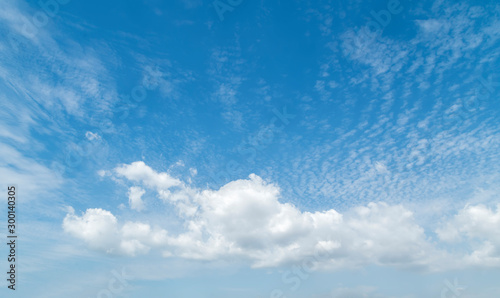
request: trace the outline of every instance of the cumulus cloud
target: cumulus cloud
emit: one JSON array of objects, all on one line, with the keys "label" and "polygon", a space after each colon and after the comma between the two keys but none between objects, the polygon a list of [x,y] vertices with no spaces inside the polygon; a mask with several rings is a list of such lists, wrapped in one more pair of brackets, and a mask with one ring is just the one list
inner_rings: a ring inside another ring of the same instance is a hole
[{"label": "cumulus cloud", "polygon": [[[92,248],[112,253],[131,255],[146,253],[152,248],[160,250],[163,255],[198,260],[240,259],[249,262],[254,267],[271,267],[308,261],[311,269],[334,269],[363,266],[369,264],[423,270],[438,270],[455,263],[448,253],[437,249],[427,237],[423,228],[416,223],[412,212],[400,205],[390,205],[383,203],[372,203],[349,210],[342,214],[333,209],[313,212],[303,212],[293,205],[282,201],[280,188],[276,185],[265,181],[252,173],[248,178],[230,182],[217,190],[192,188],[166,173],[157,173],[141,161],[117,167],[114,171],[115,175],[156,190],[160,199],[176,208],[179,222],[185,227],[174,233],[160,228],[152,229],[149,224],[127,221],[122,224],[108,211],[100,209],[89,209],[79,217],[72,212],[66,216],[63,225],[65,231],[83,240]],[[498,232],[499,214],[480,206],[467,208],[455,217],[454,221],[438,232],[441,240],[452,240],[460,235],[489,239],[482,248],[466,258],[480,260],[493,257],[499,242]],[[129,189],[130,206],[135,206],[144,192],[141,187],[134,186]]]},{"label": "cumulus cloud", "polygon": [[63,222],[63,228],[65,232],[77,238],[84,240],[91,248],[113,254],[120,254],[132,256],[146,253],[150,250],[151,246],[157,246],[164,242],[166,238],[166,231],[160,229],[154,230],[147,224],[136,222],[127,222],[124,224],[119,224],[116,218],[111,212],[98,208],[88,209],[81,216],[75,215],[73,211],[67,214]]},{"label": "cumulus cloud", "polygon": [[[290,203],[281,202],[281,190],[277,185],[266,182],[254,173],[247,178],[230,182],[217,190],[192,188],[167,173],[158,173],[142,162],[135,162],[129,165],[121,165],[113,171],[114,175],[156,190],[160,199],[176,208],[179,220],[184,226],[183,230],[173,233],[160,228],[153,228],[147,223],[125,221],[121,224],[111,212],[100,209],[89,209],[80,216],[70,212],[63,221],[64,230],[74,236],[83,240],[92,248],[107,252],[134,256],[148,252],[151,248],[158,249],[166,258],[171,256],[199,260],[213,260],[235,258],[246,260],[254,267],[270,267],[312,260],[311,269],[324,269],[354,267],[372,264],[419,269],[434,269],[446,259],[446,254],[435,249],[426,236],[423,228],[416,223],[411,212],[399,204],[393,206],[383,203],[371,203],[366,206],[354,208],[342,214],[333,209],[313,212],[303,212]],[[134,186],[129,189],[129,201],[132,208],[141,208],[144,191],[141,187]]]},{"label": "cumulus cloud", "polygon": [[[423,230],[413,222],[412,214],[402,207],[371,203],[366,207],[357,208],[345,216],[332,209],[320,212],[302,212],[291,204],[279,202],[280,190],[276,185],[266,183],[257,175],[250,175],[249,179],[230,182],[218,190],[206,190],[198,194],[194,201],[199,208],[193,218],[186,218],[189,230],[173,239],[173,243],[179,248],[183,257],[206,259],[212,259],[234,254],[251,259],[253,266],[259,267],[274,266],[289,262],[295,262],[312,256],[319,245],[330,257],[322,260],[315,266],[341,267],[375,263],[406,266],[426,263],[431,247],[427,244]],[[204,237],[209,237],[201,247],[195,243],[202,243]],[[207,254],[206,247],[210,247],[211,254]]]},{"label": "cumulus cloud", "polygon": [[166,173],[158,173],[149,167],[143,162],[139,161],[140,162],[135,162],[129,165],[123,165],[115,169],[115,173],[120,177],[124,177],[131,181],[143,183],[146,186],[150,188],[155,188],[159,190],[166,190],[171,187],[180,185],[181,181],[177,179],[172,177]]},{"label": "cumulus cloud", "polygon": [[469,255],[465,257],[465,261],[472,265],[489,266],[500,266],[500,203],[495,211],[483,205],[467,206],[462,210],[450,221],[436,231],[440,239],[446,242],[455,243],[466,241],[473,243],[474,251]]},{"label": "cumulus cloud", "polygon": [[101,209],[89,209],[81,216],[77,216],[72,212],[68,213],[63,222],[63,227],[64,231],[76,237],[83,239],[90,247],[103,250],[107,252],[113,252],[113,247],[117,240],[118,235],[117,220],[115,216],[111,212]]},{"label": "cumulus cloud", "polygon": [[129,192],[129,202],[130,208],[138,211],[142,211],[144,208],[144,203],[142,200],[142,196],[146,193],[144,192],[146,191],[139,187],[130,187]]}]

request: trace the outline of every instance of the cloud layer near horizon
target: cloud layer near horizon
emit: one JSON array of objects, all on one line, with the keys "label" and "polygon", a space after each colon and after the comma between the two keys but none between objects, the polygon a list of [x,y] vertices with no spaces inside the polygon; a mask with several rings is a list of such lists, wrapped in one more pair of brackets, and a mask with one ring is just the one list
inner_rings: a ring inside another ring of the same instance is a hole
[{"label": "cloud layer near horizon", "polygon": [[157,193],[159,199],[175,207],[184,230],[175,234],[157,226],[153,227],[148,223],[129,220],[120,221],[111,212],[101,209],[88,209],[81,215],[76,215],[72,209],[63,222],[64,230],[75,237],[84,240],[90,248],[116,254],[134,256],[147,253],[152,249],[157,249],[166,257],[177,257],[195,260],[239,259],[248,261],[252,267],[272,267],[286,264],[306,262],[311,269],[333,269],[357,267],[371,264],[421,270],[440,270],[468,266],[500,266],[498,228],[500,224],[500,210],[493,211],[484,206],[467,206],[448,222],[437,229],[438,238],[444,242],[479,240],[470,254],[452,255],[438,246],[415,221],[412,212],[401,205],[389,205],[385,203],[370,203],[365,206],[355,207],[343,214],[333,210],[310,212],[302,212],[291,204],[280,202],[280,188],[253,174],[247,179],[236,180],[226,184],[218,190],[192,188],[167,173],[158,173],[140,161],[120,166],[106,174],[136,184],[129,189],[131,208],[140,211],[137,207],[137,196],[146,192],[138,186]]}]

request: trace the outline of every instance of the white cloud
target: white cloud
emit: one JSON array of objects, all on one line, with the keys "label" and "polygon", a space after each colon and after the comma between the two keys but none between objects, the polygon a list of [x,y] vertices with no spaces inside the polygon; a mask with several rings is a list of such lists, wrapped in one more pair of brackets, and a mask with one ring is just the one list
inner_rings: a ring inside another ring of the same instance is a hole
[{"label": "white cloud", "polygon": [[101,177],[109,176],[111,175],[108,171],[102,170],[100,170],[96,173]]},{"label": "white cloud", "polygon": [[11,146],[4,144],[0,144],[0,180],[6,183],[11,183],[18,184],[26,201],[33,200],[40,197],[43,194],[49,194],[60,187],[63,184],[64,180],[60,174],[55,170],[51,169],[40,163],[36,159],[28,157],[22,152]]},{"label": "white cloud", "polygon": [[144,208],[144,203],[142,200],[142,196],[146,193],[144,192],[146,191],[139,187],[130,187],[129,192],[129,202],[130,208],[138,211],[142,211]]},{"label": "white cloud", "polygon": [[96,140],[100,140],[101,138],[101,137],[98,133],[94,133],[89,131],[87,131],[85,135],[87,139],[91,141]]},{"label": "white cloud", "polygon": [[[153,247],[161,251],[162,255],[201,260],[213,260],[235,258],[246,260],[254,267],[269,267],[298,262],[313,258],[312,267],[316,269],[355,267],[371,264],[408,268],[434,270],[442,269],[452,263],[449,255],[436,249],[428,239],[423,228],[416,223],[412,213],[401,205],[390,205],[383,203],[370,203],[366,206],[353,208],[342,214],[333,209],[313,212],[302,212],[292,204],[280,202],[281,191],[278,186],[270,183],[253,174],[247,179],[236,180],[226,184],[218,190],[190,188],[166,173],[157,173],[142,162],[136,162],[129,165],[123,165],[114,170],[116,174],[157,190],[160,199],[175,206],[184,229],[174,233],[158,228],[153,232],[149,224],[137,222],[120,224],[110,212],[100,209],[88,209],[81,217],[69,213],[63,224],[66,231],[87,242],[90,247],[112,253],[134,255],[147,252]],[[132,187],[129,193],[142,194],[143,190],[139,187]],[[478,252],[474,257],[479,258],[490,251]]]},{"label": "white cloud", "polygon": [[151,247],[165,242],[166,236],[166,231],[160,229],[154,230],[147,224],[132,222],[127,222],[123,225],[119,225],[115,216],[111,212],[98,208],[93,209],[88,209],[80,216],[76,215],[72,212],[68,213],[63,222],[63,228],[65,232],[70,234],[75,237],[83,240],[88,244],[90,248],[103,251],[110,254],[120,254],[132,256],[147,253]]},{"label": "white cloud", "polygon": [[151,169],[150,167],[146,166],[144,162],[139,161],[133,163],[129,165],[123,165],[115,169],[115,173],[119,176],[124,177],[131,181],[144,183],[147,187],[151,188],[155,188],[159,190],[165,190],[173,186],[177,186],[181,184],[181,181],[172,177],[166,173],[158,173]]},{"label": "white cloud", "polygon": [[241,49],[238,45],[234,47],[213,49],[210,61],[210,69],[208,73],[213,83],[213,90],[212,97],[215,101],[220,103],[222,108],[222,117],[227,121],[233,125],[235,129],[241,129],[245,121],[244,117],[245,113],[237,108],[241,91],[241,86],[246,79],[244,75],[246,69],[243,67],[245,60],[241,59]]},{"label": "white cloud", "polygon": [[378,36],[377,32],[372,34],[366,26],[357,31],[349,30],[341,36],[342,42],[342,51],[345,56],[351,59],[370,66],[372,68],[375,75],[383,74],[392,70],[399,70],[404,63],[406,62],[409,51],[406,46],[388,38]]},{"label": "white cloud", "polygon": [[114,249],[113,247],[116,242],[118,229],[117,226],[117,219],[111,212],[101,209],[88,209],[87,212],[80,217],[71,212],[64,218],[63,225],[64,231],[74,236],[82,239],[92,248],[106,250],[104,251],[112,253]]},{"label": "white cloud", "polygon": [[[106,67],[110,60],[109,56],[101,57],[96,50],[88,51],[80,45],[61,45],[58,40],[67,36],[67,32],[52,27],[49,31],[50,23],[56,19],[49,20],[49,24],[38,26],[35,21],[36,15],[44,11],[32,11],[27,4],[17,1],[6,2],[0,14],[0,26],[7,28],[8,33],[6,38],[0,42],[0,50],[3,57],[0,67],[0,77],[7,82],[9,87],[22,92],[15,92],[19,98],[13,101],[19,106],[22,102],[26,109],[31,111],[35,115],[34,120],[45,118],[51,122],[61,124],[65,123],[64,117],[60,117],[59,113],[66,113],[80,120],[87,120],[97,111],[102,113],[109,112],[116,102],[118,97],[114,82]],[[91,100],[98,97],[100,100]]]},{"label": "white cloud", "polygon": [[[474,250],[471,254],[465,257],[465,261],[472,265],[487,266],[500,266],[500,205],[497,205],[496,211],[490,209],[483,205],[477,205],[475,206],[467,206],[462,210],[450,221],[436,231],[441,240],[447,242],[455,243],[467,240],[469,243],[473,244]],[[479,243],[475,242],[479,239]]]},{"label": "white cloud", "polygon": [[[125,219],[123,224],[110,212],[102,209],[89,209],[79,217],[71,209],[63,222],[64,230],[87,243],[90,248],[107,252],[133,256],[146,253],[153,248],[160,251],[164,257],[177,257],[196,260],[241,259],[250,263],[252,267],[271,267],[311,260],[311,269],[334,269],[359,267],[372,264],[377,265],[430,271],[469,266],[500,266],[500,206],[494,211],[482,205],[467,206],[437,231],[440,240],[447,242],[468,241],[473,244],[480,240],[471,253],[453,254],[437,249],[434,243],[429,240],[423,228],[415,220],[412,212],[401,205],[391,205],[384,203],[370,203],[365,206],[354,207],[342,214],[333,209],[313,212],[303,212],[290,203],[281,202],[281,189],[276,185],[267,182],[252,173],[249,178],[230,182],[217,190],[192,188],[166,173],[158,173],[141,161],[115,168],[113,174],[157,191],[159,198],[177,209],[177,219],[184,228],[179,231],[167,231],[159,227],[153,229],[148,223],[132,222]],[[129,188],[129,203],[132,209],[139,210],[143,207],[141,197],[146,191],[137,185]]]}]

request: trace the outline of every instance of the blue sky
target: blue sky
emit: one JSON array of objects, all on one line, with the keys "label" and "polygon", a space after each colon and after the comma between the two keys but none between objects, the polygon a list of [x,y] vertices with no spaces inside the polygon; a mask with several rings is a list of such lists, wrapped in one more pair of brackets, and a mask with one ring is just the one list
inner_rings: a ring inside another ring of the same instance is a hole
[{"label": "blue sky", "polygon": [[[500,292],[500,127],[499,74],[500,5],[492,1],[274,1],[204,0],[82,1],[72,0],[2,1],[0,20],[0,179],[18,186],[18,289],[12,294],[3,278],[1,297],[177,297],[496,297]],[[7,259],[1,256],[0,267],[7,268]],[[0,234],[5,239],[7,232],[3,227]]]}]

